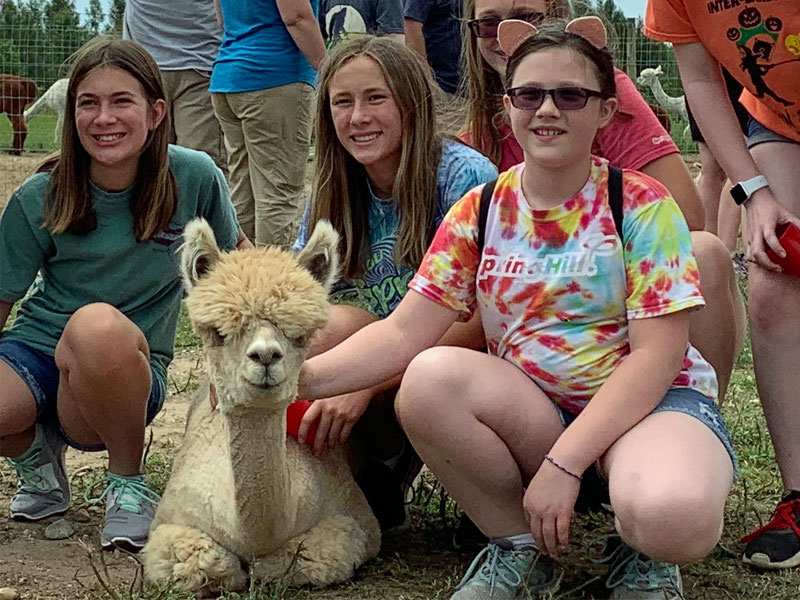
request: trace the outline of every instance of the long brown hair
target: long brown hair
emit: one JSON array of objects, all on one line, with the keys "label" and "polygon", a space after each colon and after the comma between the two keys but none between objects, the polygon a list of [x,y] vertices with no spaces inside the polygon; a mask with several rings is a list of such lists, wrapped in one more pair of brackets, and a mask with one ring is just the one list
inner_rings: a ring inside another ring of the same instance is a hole
[{"label": "long brown hair", "polygon": [[[82,235],[96,229],[97,219],[92,205],[89,184],[90,157],[79,140],[76,123],[76,92],[79,85],[89,73],[100,67],[111,67],[119,69],[134,77],[141,84],[146,99],[151,107],[158,99],[167,100],[159,69],[151,56],[137,43],[109,38],[99,38],[86,44],[78,50],[72,58],[62,135],[62,148],[59,155],[43,164],[38,171],[51,171],[50,191],[45,203],[43,226],[55,233],[71,232]],[[169,168],[168,157],[168,146],[170,135],[169,107],[159,126],[151,132],[140,156],[131,202],[134,231],[137,241],[146,241],[168,226],[175,213],[177,205],[177,187]]]},{"label": "long brown hair", "polygon": [[[464,130],[470,133],[473,146],[489,157],[492,162],[499,166],[502,157],[499,128],[499,124],[504,116],[502,97],[504,92],[503,79],[483,58],[478,47],[478,38],[472,34],[467,25],[468,20],[475,19],[475,0],[464,0],[464,16],[462,36],[467,74],[462,83],[468,104],[467,118]],[[546,0],[547,17],[563,19],[572,16],[568,0]]]},{"label": "long brown hair", "polygon": [[401,116],[402,149],[399,167],[394,179],[392,196],[398,208],[400,219],[394,253],[395,261],[416,267],[421,261],[433,236],[437,188],[436,176],[441,154],[442,139],[436,131],[434,98],[436,89],[429,66],[414,52],[394,40],[370,36],[361,36],[338,44],[326,59],[319,72],[314,126],[316,145],[313,181],[313,194],[309,231],[319,219],[328,219],[341,237],[341,251],[344,276],[353,278],[363,274],[369,248],[367,213],[370,199],[366,169],[346,151],[337,138],[331,113],[329,88],[332,78],[343,65],[356,57],[365,56],[375,61],[382,71]]}]

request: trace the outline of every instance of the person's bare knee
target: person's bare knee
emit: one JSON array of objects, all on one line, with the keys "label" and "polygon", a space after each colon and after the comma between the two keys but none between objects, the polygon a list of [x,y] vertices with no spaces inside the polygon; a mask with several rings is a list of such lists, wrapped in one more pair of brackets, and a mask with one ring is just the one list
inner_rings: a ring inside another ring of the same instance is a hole
[{"label": "person's bare knee", "polygon": [[727,293],[729,282],[735,275],[728,250],[718,237],[705,231],[695,231],[691,233],[694,253],[697,261],[701,279],[701,285],[704,294],[708,293],[709,288],[719,289],[720,293]]},{"label": "person's bare knee", "polygon": [[766,335],[778,334],[785,329],[787,323],[796,322],[799,318],[796,304],[787,302],[787,298],[797,298],[800,294],[800,280],[783,274],[776,274],[757,268],[751,275],[748,293],[749,314],[752,331]]},{"label": "person's bare knee", "polygon": [[91,374],[94,378],[105,379],[111,374],[121,368],[128,368],[133,360],[148,360],[147,343],[143,333],[117,309],[110,305],[102,303],[93,303],[80,308],[70,318],[56,347],[55,360],[60,371],[69,375],[70,371],[80,365],[84,374]]},{"label": "person's bare knee", "polygon": [[654,559],[677,564],[686,563],[701,559],[709,553],[719,540],[722,530],[723,508],[713,494],[701,484],[676,487],[645,473],[631,472],[612,489],[611,500],[619,533],[630,546]]},{"label": "person's bare knee", "polygon": [[[460,386],[466,378],[464,372],[454,373],[458,370],[457,363],[452,358],[452,347],[435,347],[422,352],[413,359],[406,370],[395,400],[395,413],[402,428],[408,433],[413,432],[419,434],[430,428],[433,419],[437,418],[435,414],[442,410],[441,403],[430,401],[444,391],[453,394],[456,390],[451,386]],[[456,406],[448,405],[448,410],[455,410]]]}]

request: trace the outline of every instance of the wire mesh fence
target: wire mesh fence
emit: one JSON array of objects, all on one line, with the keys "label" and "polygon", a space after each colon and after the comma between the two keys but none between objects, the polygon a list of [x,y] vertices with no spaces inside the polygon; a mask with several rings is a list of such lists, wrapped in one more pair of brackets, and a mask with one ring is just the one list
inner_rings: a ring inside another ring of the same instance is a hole
[{"label": "wire mesh fence", "polygon": [[[59,114],[63,113],[65,85],[59,82],[66,74],[66,61],[80,46],[97,35],[120,35],[124,0],[91,0],[79,4],[86,9],[77,11],[73,0],[0,0],[0,206],[6,201],[11,191],[46,154],[59,148]],[[637,84],[644,97],[661,113],[669,117],[671,134],[684,152],[696,152],[695,146],[689,138],[680,82],[671,46],[645,38],[641,32],[641,20],[626,19],[611,0],[572,0],[576,15],[592,12],[605,18],[610,34],[610,46],[618,64]]]}]

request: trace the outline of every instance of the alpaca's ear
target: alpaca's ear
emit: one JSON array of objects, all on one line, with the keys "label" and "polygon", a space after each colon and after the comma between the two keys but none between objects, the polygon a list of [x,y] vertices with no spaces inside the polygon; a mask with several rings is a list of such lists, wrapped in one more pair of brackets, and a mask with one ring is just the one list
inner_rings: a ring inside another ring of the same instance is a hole
[{"label": "alpaca's ear", "polygon": [[654,69],[654,71],[656,75],[661,75],[663,72],[662,67],[663,66],[659,65]]},{"label": "alpaca's ear", "polygon": [[338,273],[338,255],[337,248],[340,237],[327,220],[319,220],[306,245],[297,255],[297,259],[301,266],[308,270],[317,281],[324,286],[326,290],[330,289]]},{"label": "alpaca's ear", "polygon": [[220,251],[216,242],[213,231],[208,223],[202,217],[189,222],[184,229],[184,241],[180,249],[180,268],[186,289],[191,290],[211,269],[216,263],[220,256]]}]

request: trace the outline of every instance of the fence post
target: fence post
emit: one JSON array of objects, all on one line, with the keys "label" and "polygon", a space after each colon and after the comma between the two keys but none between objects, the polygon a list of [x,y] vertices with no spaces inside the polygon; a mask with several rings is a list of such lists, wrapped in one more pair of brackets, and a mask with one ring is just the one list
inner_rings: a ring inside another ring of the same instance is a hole
[{"label": "fence post", "polygon": [[636,52],[637,28],[636,19],[630,17],[626,19],[624,55],[625,65],[625,70],[629,77],[635,81],[638,74],[636,66],[637,62]]}]

